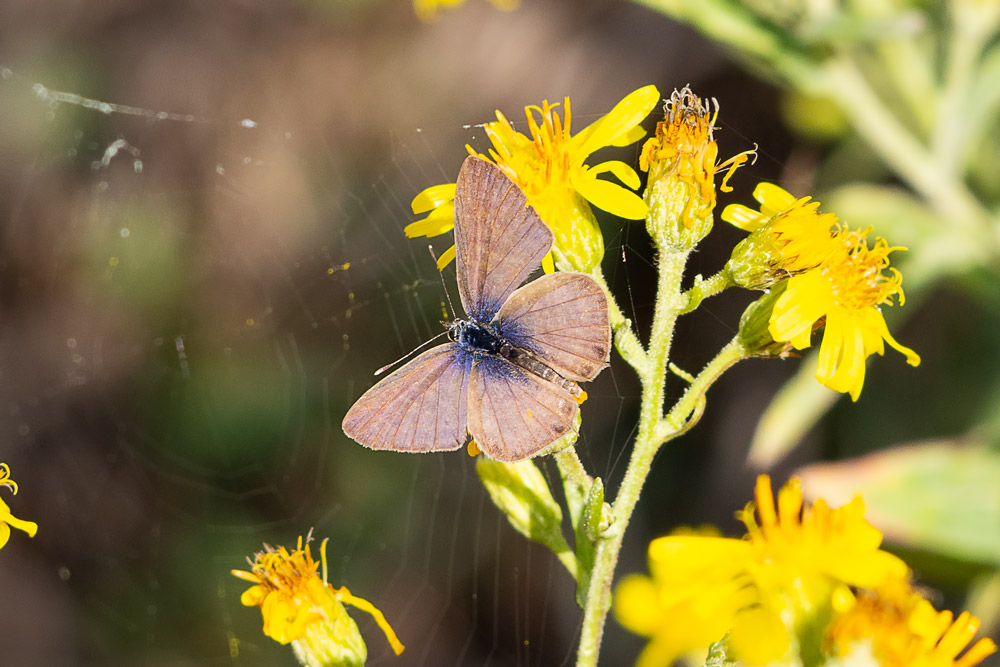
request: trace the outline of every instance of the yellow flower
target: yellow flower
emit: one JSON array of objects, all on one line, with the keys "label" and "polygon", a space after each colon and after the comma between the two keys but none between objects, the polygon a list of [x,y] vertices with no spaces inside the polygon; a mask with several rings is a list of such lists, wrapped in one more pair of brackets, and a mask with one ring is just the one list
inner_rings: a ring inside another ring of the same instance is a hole
[{"label": "yellow flower", "polygon": [[[36,523],[19,519],[13,516],[9,507],[4,501],[0,499],[0,548],[6,545],[11,533],[11,527],[24,531],[31,537],[35,536],[38,527]],[[9,487],[15,496],[19,487],[10,477],[10,470],[8,464],[0,462],[0,487]]]},{"label": "yellow flower", "polygon": [[[541,106],[525,107],[529,136],[517,131],[500,111],[496,112],[497,120],[486,124],[485,130],[492,144],[489,155],[478,154],[469,146],[469,152],[494,161],[525,193],[529,202],[554,232],[556,257],[565,268],[588,271],[598,266],[603,256],[603,240],[590,204],[623,218],[639,220],[645,217],[647,209],[641,198],[629,189],[597,177],[609,172],[632,190],[640,186],[640,179],[631,167],[620,161],[606,161],[590,167],[585,161],[601,147],[630,145],[646,135],[641,124],[659,98],[658,90],[650,84],[629,94],[607,114],[574,135],[571,130],[572,117],[569,97],[565,98],[563,118],[556,113],[558,105],[544,101]],[[444,234],[453,227],[454,185],[440,185],[424,190],[413,199],[412,208],[415,214],[430,212],[427,218],[411,224],[404,231],[408,237]],[[454,256],[454,248],[440,256],[439,267],[446,265]],[[545,259],[546,272],[554,269],[552,256]]]},{"label": "yellow flower", "polygon": [[796,199],[785,190],[771,183],[758,183],[753,195],[760,205],[760,210],[756,211],[740,204],[730,204],[722,212],[722,219],[751,234],[734,248],[727,269],[737,284],[748,289],[765,289],[779,281],[818,266],[835,254],[841,247],[835,237],[839,229],[836,216],[831,213],[818,213],[819,202],[810,202],[810,196]]},{"label": "yellow flower", "polygon": [[252,571],[232,570],[234,576],[255,584],[241,595],[242,605],[261,607],[265,634],[281,644],[292,643],[298,655],[309,654],[315,662],[310,664],[334,665],[363,664],[366,657],[366,648],[354,622],[347,613],[342,604],[349,604],[371,614],[385,634],[395,653],[399,655],[404,648],[380,611],[366,600],[353,596],[345,586],[335,590],[327,581],[326,540],[321,545],[322,578],[317,572],[320,563],[312,559],[307,537],[305,547],[300,536],[296,550],[290,552],[283,546],[276,549],[268,545],[250,561]]},{"label": "yellow flower", "polygon": [[981,638],[956,660],[957,655],[969,644],[979,628],[979,619],[964,611],[956,620],[950,611],[938,611],[925,599],[911,587],[908,581],[904,580],[877,589],[862,592],[853,605],[831,623],[826,632],[827,651],[841,657],[867,650],[882,667],[972,667],[997,650],[996,644],[988,638]]},{"label": "yellow flower", "polygon": [[763,664],[781,658],[796,645],[791,640],[795,630],[852,597],[849,587],[873,587],[908,576],[908,568],[900,559],[879,549],[882,534],[863,519],[864,504],[859,497],[843,508],[832,509],[822,500],[803,508],[801,485],[794,479],[780,490],[776,507],[768,477],[762,474],[756,483],[756,505],[750,503],[739,515],[749,531],[744,540],[683,535],[658,538],[649,544],[650,577],[633,575],[622,581],[615,595],[615,614],[625,627],[652,640],[637,663],[643,667],[666,665],[683,653],[716,642],[729,632],[729,650],[746,664]]},{"label": "yellow flower", "polygon": [[[429,23],[436,21],[439,17],[437,12],[441,9],[452,9],[463,4],[466,0],[413,0],[414,11],[420,20]],[[515,9],[519,6],[519,0],[490,0],[491,4],[498,9],[505,11],[509,11]]]},{"label": "yellow flower", "polygon": [[737,168],[746,162],[754,151],[745,151],[718,165],[718,146],[713,137],[714,123],[718,114],[718,105],[712,113],[707,102],[685,87],[679,91],[675,90],[665,106],[665,119],[658,123],[655,135],[644,144],[640,158],[640,169],[650,172],[646,195],[647,201],[654,212],[649,219],[650,231],[655,240],[679,247],[690,247],[709,233],[712,225],[711,216],[716,203],[715,175],[720,171],[728,170],[719,187],[725,193],[732,189],[726,184]]},{"label": "yellow flower", "polygon": [[[859,397],[864,381],[866,360],[871,354],[884,354],[884,341],[905,355],[910,365],[919,365],[920,359],[916,353],[898,343],[889,332],[879,306],[892,303],[893,297],[898,294],[900,305],[904,302],[900,273],[889,265],[889,254],[902,248],[890,247],[883,238],[877,238],[872,248],[868,248],[867,235],[871,229],[853,231],[843,228],[837,235],[838,249],[819,266],[789,279],[786,290],[776,302],[769,323],[769,330],[775,341],[790,342],[797,350],[811,346],[811,335],[815,324],[822,319],[825,325],[816,377],[819,382],[834,390],[850,394],[853,401]],[[890,275],[883,274],[887,267]]]}]

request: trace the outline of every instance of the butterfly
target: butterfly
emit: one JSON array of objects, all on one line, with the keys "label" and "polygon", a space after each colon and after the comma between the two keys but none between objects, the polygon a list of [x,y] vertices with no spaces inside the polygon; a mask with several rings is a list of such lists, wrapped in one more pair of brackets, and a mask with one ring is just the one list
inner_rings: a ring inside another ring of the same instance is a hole
[{"label": "butterfly", "polygon": [[550,249],[555,237],[531,206],[522,191],[496,164],[472,155],[464,161],[456,183],[455,208],[456,271],[460,298],[468,319],[457,319],[448,326],[448,342],[427,350],[370,388],[348,411],[341,426],[348,436],[371,449],[407,452],[447,451],[461,448],[470,432],[480,450],[496,460],[514,461],[534,456],[570,431],[578,412],[579,382],[592,380],[608,363],[611,343],[608,304],[604,291],[594,279],[582,273],[559,272],[543,276],[520,287]]}]

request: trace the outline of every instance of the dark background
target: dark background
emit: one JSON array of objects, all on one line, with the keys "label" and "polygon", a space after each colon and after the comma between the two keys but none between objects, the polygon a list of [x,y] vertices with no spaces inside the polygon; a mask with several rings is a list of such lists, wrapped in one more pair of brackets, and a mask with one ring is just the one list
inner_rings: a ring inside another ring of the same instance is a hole
[{"label": "dark background", "polygon": [[[781,93],[690,30],[643,9],[619,2],[531,2],[511,14],[474,0],[430,25],[417,21],[408,2],[13,1],[0,4],[0,457],[9,464],[22,492],[7,500],[16,516],[39,522],[37,538],[15,533],[0,555],[0,663],[14,665],[293,665],[291,652],[262,635],[259,611],[238,604],[246,585],[228,574],[264,543],[291,545],[313,526],[316,538],[330,537],[330,580],[379,605],[409,648],[395,659],[371,620],[356,612],[374,665],[555,665],[572,663],[580,618],[569,579],[552,556],[515,535],[488,500],[465,453],[411,456],[371,452],[346,439],[338,425],[350,403],[373,381],[371,372],[439,332],[441,288],[424,240],[404,239],[411,197],[426,186],[454,180],[468,143],[483,152],[489,144],[478,126],[500,109],[523,130],[523,106],[571,96],[577,131],[642,84],[655,83],[664,96],[685,84],[722,105],[717,136],[723,157],[760,145],[760,159],[733,178],[736,191],[720,200],[747,202],[757,180],[776,180],[800,195],[838,177],[816,170],[829,148],[790,134],[781,116]],[[997,373],[996,320],[965,327],[972,306],[945,286],[895,334],[924,355],[925,365],[915,372],[897,354],[872,367],[861,404],[842,403],[774,475],[779,484],[797,464],[857,454],[901,441],[958,430]],[[715,523],[728,535],[742,532],[732,514],[751,497],[755,473],[743,462],[757,418],[797,362],[750,361],[736,368],[711,392],[704,422],[659,455],[625,545],[619,572],[645,570],[645,544],[679,524]],[[623,472],[638,408],[638,384],[620,358],[589,387],[580,451],[587,468],[614,489]],[[641,224],[604,219],[605,270],[622,305],[644,336],[652,314],[653,256]],[[748,295],[720,296],[679,324],[673,360],[693,372],[732,336]],[[689,275],[714,273],[742,234],[721,224],[692,260]],[[90,109],[38,95],[39,82],[49,90],[191,119],[164,119]],[[602,664],[629,664],[644,643],[609,620]],[[935,405],[932,387],[957,366],[963,373],[946,405]],[[936,585],[961,604],[962,577]],[[600,155],[637,163],[637,146]]]}]

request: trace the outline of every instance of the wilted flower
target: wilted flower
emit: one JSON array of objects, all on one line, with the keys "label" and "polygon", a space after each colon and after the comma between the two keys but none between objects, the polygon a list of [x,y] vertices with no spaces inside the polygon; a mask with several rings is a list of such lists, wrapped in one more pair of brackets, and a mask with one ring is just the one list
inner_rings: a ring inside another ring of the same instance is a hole
[{"label": "wilted flower", "polygon": [[650,233],[658,243],[680,248],[690,248],[708,234],[712,226],[712,215],[716,202],[715,174],[723,170],[728,171],[718,187],[725,193],[732,189],[726,184],[737,168],[748,160],[753,151],[746,151],[718,164],[718,146],[713,137],[714,124],[718,111],[710,111],[708,102],[695,95],[688,86],[675,91],[665,105],[665,119],[658,123],[655,136],[644,144],[640,158],[640,169],[650,172],[646,193],[646,201],[652,211],[648,223]]}]

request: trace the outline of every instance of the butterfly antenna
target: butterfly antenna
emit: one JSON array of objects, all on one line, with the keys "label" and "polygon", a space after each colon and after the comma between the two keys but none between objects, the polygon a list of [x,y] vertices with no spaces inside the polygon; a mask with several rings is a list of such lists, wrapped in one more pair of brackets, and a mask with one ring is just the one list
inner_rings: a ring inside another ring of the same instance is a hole
[{"label": "butterfly antenna", "polygon": [[[443,278],[443,274],[439,268],[439,275],[444,293],[450,310],[450,317],[453,321],[457,316],[447,288],[447,287]],[[438,260],[432,245],[428,245],[428,250],[435,262],[436,267],[437,266]]]},{"label": "butterfly antenna", "polygon": [[400,362],[405,360],[410,357],[415,353],[425,347],[432,342],[449,333],[448,331],[444,331],[421,344],[402,357],[378,369],[374,374],[375,376],[379,375],[388,369]]}]

